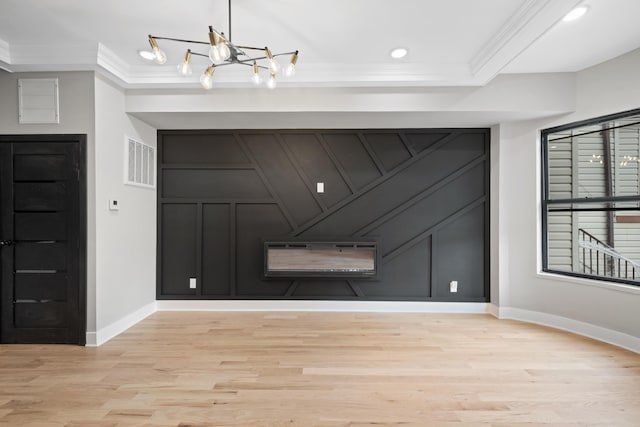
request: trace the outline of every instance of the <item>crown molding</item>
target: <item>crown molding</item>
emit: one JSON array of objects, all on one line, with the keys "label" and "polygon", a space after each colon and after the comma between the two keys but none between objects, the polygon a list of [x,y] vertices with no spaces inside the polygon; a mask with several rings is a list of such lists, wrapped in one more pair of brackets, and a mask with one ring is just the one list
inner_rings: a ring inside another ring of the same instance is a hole
[{"label": "crown molding", "polygon": [[11,60],[7,65],[11,72],[54,72],[77,71],[96,71],[96,65],[97,43],[82,43],[84,44],[62,45],[48,46],[29,44],[10,44]]},{"label": "crown molding", "polygon": [[[38,44],[9,44],[0,42],[0,65],[5,62],[10,71],[21,72],[97,71],[126,89],[145,88],[169,88],[180,89],[199,88],[199,64],[194,64],[194,74],[185,78],[176,73],[174,64],[157,65],[152,63],[132,66],[106,46],[100,43],[90,43],[49,47]],[[468,63],[442,63],[438,64],[408,63],[353,64],[349,65],[328,63],[314,63],[298,66],[305,70],[292,77],[278,80],[278,86],[287,87],[419,87],[442,86],[476,86],[480,84],[470,73]],[[220,87],[235,88],[252,87],[247,67],[223,67],[216,74],[215,83]],[[203,63],[202,70],[207,66]]]},{"label": "crown molding", "polygon": [[474,56],[470,62],[470,66],[472,74],[477,74],[502,49],[524,28],[527,23],[539,13],[543,8],[547,6],[550,0],[526,0],[501,28],[498,32],[493,35],[489,40]]},{"label": "crown molding", "polygon": [[130,79],[130,68],[129,64],[104,45],[98,42],[96,58],[96,65],[103,70],[109,73],[122,82],[128,82]]},{"label": "crown molding", "polygon": [[[418,87],[441,86],[477,86],[470,74],[467,63],[426,64],[417,63],[407,64],[354,64],[350,65],[325,63],[305,64],[294,77],[278,79],[278,87]],[[193,74],[187,77],[178,76],[173,65],[151,65],[131,67],[125,79],[127,88],[199,88],[200,71],[195,64]],[[236,88],[253,87],[250,81],[250,69],[242,67],[222,67],[215,75],[214,87]]]},{"label": "crown molding", "polygon": [[484,84],[492,79],[507,65],[518,56],[536,40],[543,35],[561,19],[565,14],[583,0],[526,0],[507,21],[472,58],[469,64],[471,73],[475,80]]}]

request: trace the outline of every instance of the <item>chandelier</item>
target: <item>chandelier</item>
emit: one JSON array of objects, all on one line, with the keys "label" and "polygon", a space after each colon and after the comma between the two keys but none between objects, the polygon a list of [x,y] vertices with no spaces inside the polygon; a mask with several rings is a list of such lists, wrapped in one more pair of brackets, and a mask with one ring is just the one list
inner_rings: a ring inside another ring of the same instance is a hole
[{"label": "chandelier", "polygon": [[200,83],[204,89],[209,90],[213,88],[213,75],[217,68],[232,65],[243,65],[249,67],[251,71],[249,75],[251,81],[256,85],[260,85],[265,80],[260,73],[262,69],[267,72],[266,86],[271,89],[276,88],[276,78],[282,70],[282,66],[275,58],[282,56],[290,56],[289,62],[282,73],[287,77],[294,76],[295,68],[298,57],[298,50],[280,53],[272,53],[268,47],[261,48],[237,45],[231,41],[231,0],[228,1],[229,31],[228,36],[209,25],[208,41],[199,41],[149,35],[149,41],[152,50],[139,52],[142,57],[161,65],[167,63],[167,54],[160,49],[158,41],[163,40],[182,43],[189,45],[208,45],[208,50],[207,54],[197,52],[188,47],[185,54],[183,61],[178,64],[177,69],[178,73],[183,76],[188,76],[192,74],[192,67],[191,62],[193,56],[209,58],[209,63],[200,77]]}]

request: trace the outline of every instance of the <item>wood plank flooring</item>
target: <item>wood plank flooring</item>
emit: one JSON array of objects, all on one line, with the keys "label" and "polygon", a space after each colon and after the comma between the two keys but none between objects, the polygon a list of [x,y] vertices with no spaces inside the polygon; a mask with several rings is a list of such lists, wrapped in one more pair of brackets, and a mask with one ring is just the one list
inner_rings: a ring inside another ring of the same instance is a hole
[{"label": "wood plank flooring", "polygon": [[200,426],[356,427],[373,426],[640,426],[640,355],[585,338],[547,328],[513,321],[500,321],[488,315],[340,313],[265,313],[159,312],[99,348],[41,345],[0,345],[0,425],[41,427]]}]

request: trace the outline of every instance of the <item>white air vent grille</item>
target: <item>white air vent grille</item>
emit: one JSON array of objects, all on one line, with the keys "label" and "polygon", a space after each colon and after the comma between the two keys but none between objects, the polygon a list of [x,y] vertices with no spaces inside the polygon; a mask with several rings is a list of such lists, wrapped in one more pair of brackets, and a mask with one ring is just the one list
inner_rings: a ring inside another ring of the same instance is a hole
[{"label": "white air vent grille", "polygon": [[18,79],[18,94],[19,124],[58,124],[59,122],[58,79]]},{"label": "white air vent grille", "polygon": [[133,185],[151,188],[155,187],[156,174],[155,161],[155,148],[125,136],[125,183]]}]

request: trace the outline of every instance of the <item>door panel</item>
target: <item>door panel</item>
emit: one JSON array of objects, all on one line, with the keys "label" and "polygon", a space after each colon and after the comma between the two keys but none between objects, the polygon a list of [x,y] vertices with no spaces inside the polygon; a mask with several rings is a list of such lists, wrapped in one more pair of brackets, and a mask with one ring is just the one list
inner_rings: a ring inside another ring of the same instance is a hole
[{"label": "door panel", "polygon": [[65,155],[30,154],[28,155],[14,155],[14,179],[17,181],[46,181],[65,180],[66,172],[65,168],[67,167]]},{"label": "door panel", "polygon": [[13,242],[0,248],[1,264],[1,316],[0,343],[85,343],[85,280],[82,273],[86,264],[81,239],[86,235],[84,215],[85,194],[80,182],[84,137],[80,136],[58,136],[22,137],[0,136],[0,240]]},{"label": "door panel", "polygon": [[44,182],[38,183],[26,182],[16,182],[13,189],[14,193],[15,211],[63,211],[65,207],[66,186],[64,182]]},{"label": "door panel", "polygon": [[46,242],[25,242],[15,241],[14,246],[15,250],[14,255],[14,263],[16,272],[27,270],[46,270],[65,271],[67,266],[67,257],[66,244],[62,243],[45,241]]},{"label": "door panel", "polygon": [[59,273],[16,273],[14,285],[15,287],[15,300],[42,300],[65,301],[67,297],[67,283],[69,279],[67,273]]},{"label": "door panel", "polygon": [[49,241],[64,240],[67,234],[66,221],[67,219],[65,214],[60,212],[42,212],[34,213],[16,212],[14,217],[15,239],[23,241]]},{"label": "door panel", "polygon": [[58,328],[62,329],[68,327],[69,322],[67,318],[67,304],[63,302],[40,302],[31,301],[27,302],[15,302],[15,322],[14,327],[23,329],[34,328]]}]

